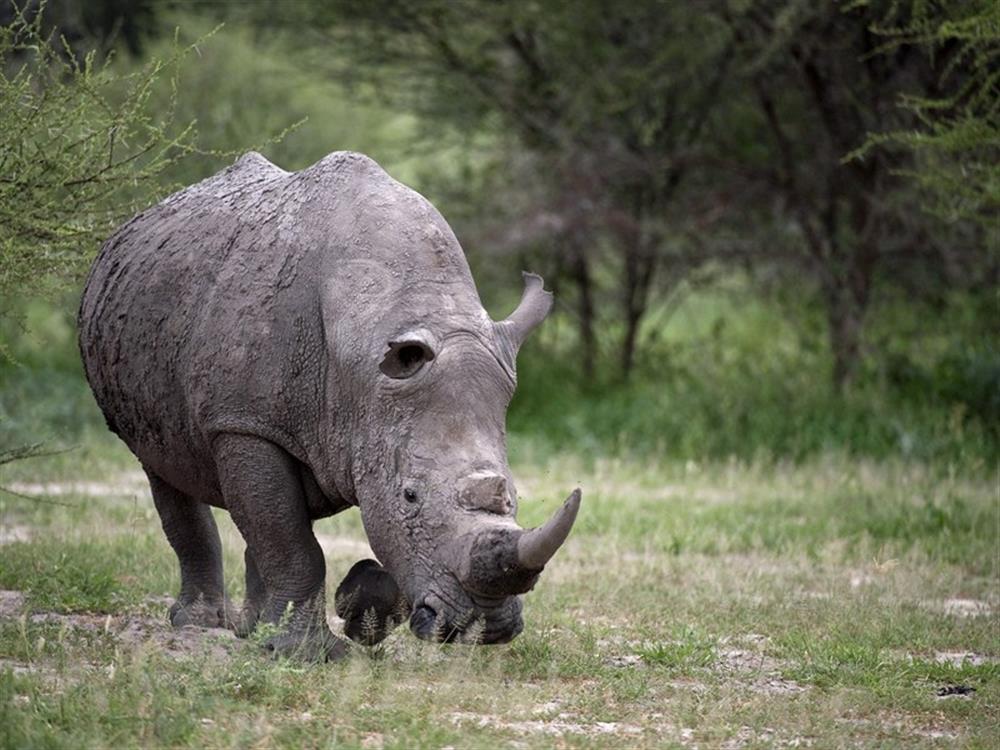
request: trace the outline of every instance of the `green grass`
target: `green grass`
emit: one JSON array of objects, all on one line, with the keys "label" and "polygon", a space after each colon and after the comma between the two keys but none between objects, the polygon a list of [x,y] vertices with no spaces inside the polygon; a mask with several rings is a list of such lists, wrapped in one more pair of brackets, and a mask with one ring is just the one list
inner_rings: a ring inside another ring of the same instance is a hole
[{"label": "green grass", "polygon": [[63,612],[116,612],[141,600],[141,591],[127,584],[135,578],[121,572],[144,566],[149,562],[150,545],[126,538],[113,540],[103,539],[74,543],[64,539],[8,544],[0,548],[0,588],[25,592],[31,606],[41,610],[57,609]]},{"label": "green grass", "polygon": [[945,468],[950,465],[976,471],[992,468],[1000,458],[1000,350],[984,322],[993,318],[994,299],[957,297],[942,309],[929,309],[898,300],[872,312],[867,331],[869,342],[856,384],[844,394],[834,394],[830,380],[832,366],[818,307],[800,298],[792,311],[761,295],[758,286],[736,273],[691,296],[665,321],[657,308],[650,312],[637,365],[630,380],[624,382],[612,364],[620,333],[613,324],[602,328],[595,380],[589,384],[580,377],[582,355],[569,314],[550,319],[518,358],[519,385],[509,416],[509,429],[530,444],[531,455],[544,457],[570,449],[575,455],[667,457],[686,460],[801,461],[834,452],[862,458],[914,460]]},{"label": "green grass", "polygon": [[[7,496],[0,507],[3,528],[21,529],[27,540],[0,546],[0,588],[27,592],[21,609],[0,619],[0,746],[417,747],[603,747],[766,746],[807,741],[818,747],[987,747],[995,740],[1000,702],[996,478],[953,474],[912,462],[861,462],[833,455],[801,464],[646,462],[559,456],[541,464],[518,463],[522,523],[537,524],[576,483],[584,487],[584,506],[573,537],[526,599],[526,631],[508,646],[476,648],[422,644],[401,628],[377,655],[358,649],[343,663],[320,666],[269,662],[253,643],[200,636],[178,651],[160,598],[178,586],[170,552],[134,473],[120,478],[107,468],[130,465],[121,448],[110,444],[102,462],[69,464],[66,454],[32,461],[32,482],[101,481],[114,493],[77,495],[66,485],[58,506]],[[219,514],[231,592],[241,596],[241,541],[225,514]],[[364,539],[355,513],[319,522],[318,532],[341,539]],[[358,555],[341,544],[327,556],[330,592]],[[967,696],[937,698],[937,690],[956,683],[976,689]],[[952,599],[982,602],[979,615],[954,608]],[[971,661],[952,663],[955,653],[969,653]],[[14,481],[27,480],[23,465]]]}]

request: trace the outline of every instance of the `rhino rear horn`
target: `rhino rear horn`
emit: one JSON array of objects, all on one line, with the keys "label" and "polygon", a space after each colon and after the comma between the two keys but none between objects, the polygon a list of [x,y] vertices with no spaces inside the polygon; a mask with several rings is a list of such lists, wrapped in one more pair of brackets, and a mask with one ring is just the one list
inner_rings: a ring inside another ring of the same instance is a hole
[{"label": "rhino rear horn", "polygon": [[500,328],[505,331],[510,340],[515,354],[532,330],[540,324],[548,314],[553,304],[553,296],[551,292],[545,290],[542,277],[533,273],[523,272],[524,288],[521,301],[516,309],[504,320],[499,323]]}]

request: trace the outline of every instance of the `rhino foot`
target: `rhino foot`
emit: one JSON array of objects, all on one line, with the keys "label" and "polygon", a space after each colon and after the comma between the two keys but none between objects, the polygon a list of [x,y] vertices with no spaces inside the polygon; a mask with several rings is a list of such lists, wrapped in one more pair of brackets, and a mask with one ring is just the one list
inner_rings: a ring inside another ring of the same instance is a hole
[{"label": "rhino foot", "polygon": [[297,660],[317,663],[337,661],[347,656],[350,648],[347,642],[335,636],[327,627],[326,629],[316,629],[306,633],[296,632],[283,632],[269,638],[264,642],[263,647],[275,658],[285,657]]},{"label": "rhino foot", "polygon": [[202,593],[194,597],[179,597],[171,607],[169,611],[169,621],[174,627],[195,626],[209,628],[231,628],[236,620],[236,613],[229,601],[225,597],[219,598],[206,598]]},{"label": "rhino foot", "polygon": [[238,614],[234,619],[231,626],[237,637],[242,638],[247,638],[252,634],[260,619],[260,608],[244,605]]}]

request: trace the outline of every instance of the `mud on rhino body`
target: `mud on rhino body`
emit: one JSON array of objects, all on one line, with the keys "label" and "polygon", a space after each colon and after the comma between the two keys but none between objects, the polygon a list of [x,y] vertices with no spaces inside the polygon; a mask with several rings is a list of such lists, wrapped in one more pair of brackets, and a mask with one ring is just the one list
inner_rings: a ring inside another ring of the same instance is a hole
[{"label": "mud on rhino body", "polygon": [[[577,490],[545,526],[525,532],[514,522],[517,496],[505,453],[505,413],[516,384],[515,357],[520,344],[551,308],[540,278],[526,273],[522,303],[504,322],[493,322],[481,304],[463,252],[445,220],[423,197],[390,178],[376,163],[360,154],[339,152],[298,173],[287,173],[253,152],[217,175],[167,198],[125,224],[104,245],[89,275],[79,311],[79,341],[87,377],[110,427],[143,463],[163,528],[180,562],[181,590],[169,614],[174,624],[228,625],[245,635],[260,621],[285,624],[268,646],[277,652],[332,659],[346,650],[325,624],[325,562],[311,522],[357,505],[378,563],[354,567],[337,608],[357,633],[359,612],[371,604],[388,627],[409,614],[411,629],[421,638],[445,640],[471,630],[478,642],[505,642],[522,630],[520,598],[570,531],[580,501]],[[246,542],[246,598],[241,611],[232,610],[224,592],[219,536],[209,506],[227,508]]]}]

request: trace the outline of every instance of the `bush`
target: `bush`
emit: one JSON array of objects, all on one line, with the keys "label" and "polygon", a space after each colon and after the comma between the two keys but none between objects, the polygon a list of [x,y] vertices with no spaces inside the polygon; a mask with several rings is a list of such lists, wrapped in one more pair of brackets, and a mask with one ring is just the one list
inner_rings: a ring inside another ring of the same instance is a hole
[{"label": "bush", "polygon": [[[10,312],[9,303],[78,277],[102,241],[121,221],[165,192],[156,179],[164,170],[195,149],[193,124],[176,127],[172,112],[177,81],[171,76],[185,52],[175,46],[165,59],[155,58],[140,68],[121,74],[93,51],[80,60],[62,39],[42,33],[42,12],[32,20],[20,15],[9,26],[0,26],[0,159],[4,172],[0,185],[0,295],[8,304],[0,306],[0,315]],[[169,106],[161,109],[151,106],[155,90],[167,82]]]},{"label": "bush", "polygon": [[[921,339],[897,340],[889,354],[871,353],[868,371],[855,388],[843,395],[832,392],[828,382],[829,357],[759,297],[717,297],[710,289],[686,303],[690,310],[671,321],[629,382],[604,370],[591,384],[582,381],[575,353],[575,339],[561,328],[556,336],[528,345],[519,360],[519,384],[509,417],[509,428],[519,442],[536,452],[635,453],[684,459],[803,459],[828,451],[881,458],[893,456],[978,462],[995,460],[1000,442],[1000,357],[994,347],[963,343],[976,334],[951,323],[948,316],[962,314],[961,305],[938,315],[937,329],[925,324],[927,338],[946,338],[947,348],[928,357]],[[883,309],[881,324],[898,331],[900,311]],[[907,307],[905,315],[926,319],[926,312]]]}]

